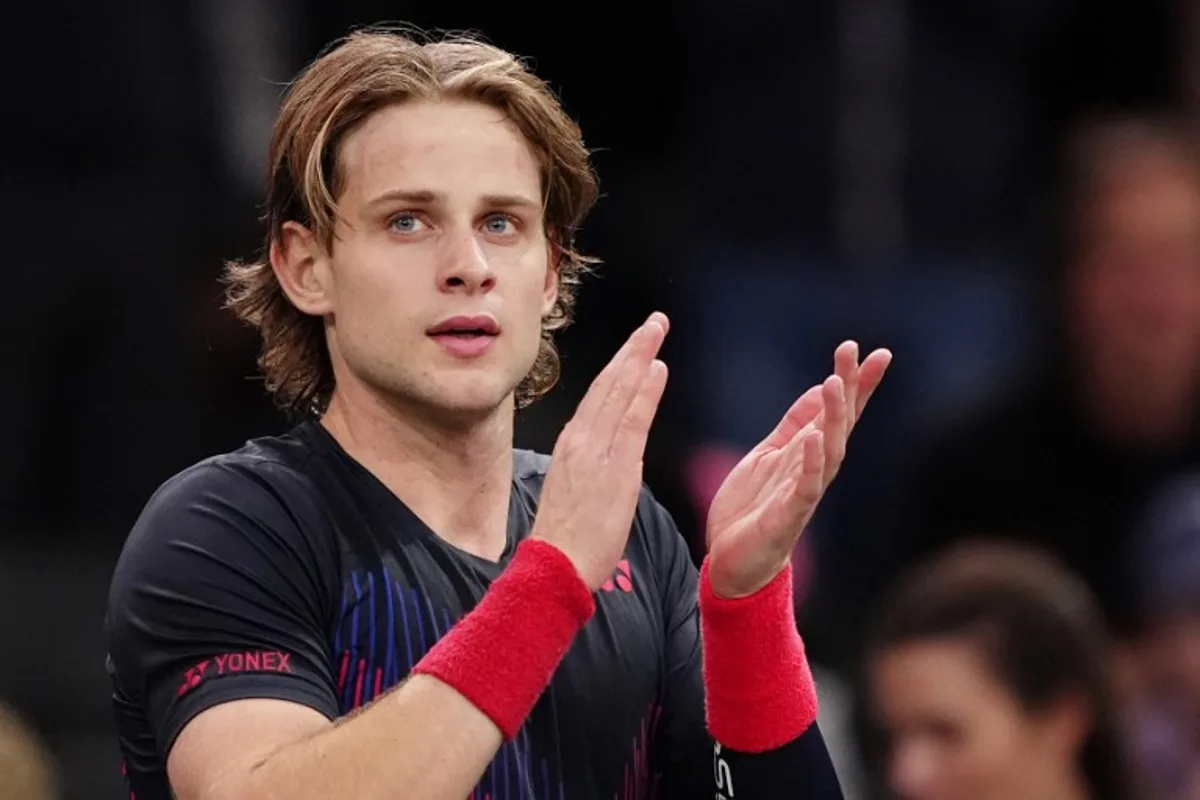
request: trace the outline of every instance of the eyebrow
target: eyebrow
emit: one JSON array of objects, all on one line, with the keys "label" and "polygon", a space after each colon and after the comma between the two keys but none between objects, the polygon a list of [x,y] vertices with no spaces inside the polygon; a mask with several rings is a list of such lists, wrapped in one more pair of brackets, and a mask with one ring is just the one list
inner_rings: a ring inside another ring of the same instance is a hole
[{"label": "eyebrow", "polygon": [[[407,190],[397,189],[384,192],[371,199],[365,206],[372,209],[385,204],[399,201],[416,204],[428,205],[443,204],[446,198],[444,194],[429,190]],[[528,197],[520,195],[485,195],[481,200],[482,204],[490,207],[542,211],[542,204]]]}]

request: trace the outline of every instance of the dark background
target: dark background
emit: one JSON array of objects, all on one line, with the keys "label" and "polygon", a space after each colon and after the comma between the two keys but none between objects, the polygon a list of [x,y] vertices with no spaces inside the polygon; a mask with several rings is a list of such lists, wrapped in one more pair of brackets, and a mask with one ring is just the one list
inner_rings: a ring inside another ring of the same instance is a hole
[{"label": "dark background", "polygon": [[[606,262],[581,295],[577,324],[562,336],[565,367],[561,389],[521,417],[521,442],[546,449],[595,372],[646,313],[661,308],[677,321],[665,356],[674,373],[650,446],[646,479],[689,533],[698,525],[684,470],[698,447],[715,440],[745,448],[763,419],[822,376],[834,344],[846,336],[895,349],[897,365],[856,439],[849,467],[812,534],[818,583],[838,583],[841,598],[876,580],[898,547],[890,522],[869,512],[931,431],[1016,385],[1049,349],[1046,294],[1051,266],[1050,208],[1057,148],[1070,124],[1096,109],[1191,108],[1184,74],[1192,50],[1182,4],[1155,0],[851,0],[514,4],[269,0],[36,2],[7,3],[0,52],[0,173],[4,303],[0,347],[0,696],[25,714],[50,743],[73,798],[117,797],[119,784],[106,687],[102,622],[108,577],[126,532],[154,487],[189,463],[285,426],[254,377],[255,338],[220,309],[219,265],[257,249],[266,137],[282,85],[323,46],[356,25],[398,19],[424,27],[474,30],[531,60],[582,124],[605,194],[583,233],[584,248]],[[829,599],[811,614],[813,656],[844,672],[855,645],[822,632],[852,625],[858,611]],[[728,354],[756,342],[785,357],[786,370],[751,359],[730,375]]]}]

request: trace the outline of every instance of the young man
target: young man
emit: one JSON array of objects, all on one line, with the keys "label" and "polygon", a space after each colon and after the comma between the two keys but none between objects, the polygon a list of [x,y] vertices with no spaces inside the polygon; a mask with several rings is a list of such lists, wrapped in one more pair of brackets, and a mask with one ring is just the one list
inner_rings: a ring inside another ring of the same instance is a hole
[{"label": "young man", "polygon": [[545,86],[504,51],[467,41],[420,44],[391,33],[357,33],[313,63],[289,90],[272,137],[267,256],[229,269],[231,307],[261,330],[267,383],[285,406],[313,416],[284,437],[258,440],[182,472],[157,491],[135,526],[115,572],[109,607],[110,674],[130,789],[139,800],[273,798],[643,798],[748,798],[840,795],[815,719],[815,693],[791,614],[789,553],[842,457],[849,429],[887,367],[886,351],[859,362],[852,343],[838,349],[835,376],[807,393],[726,482],[709,514],[710,557],[698,575],[669,516],[641,486],[641,453],[668,374],[656,356],[669,324],[655,313],[596,379],[549,458],[513,450],[513,410],[551,387],[558,369],[550,332],[566,323],[585,260],[572,250],[572,234],[597,194],[580,135]]}]

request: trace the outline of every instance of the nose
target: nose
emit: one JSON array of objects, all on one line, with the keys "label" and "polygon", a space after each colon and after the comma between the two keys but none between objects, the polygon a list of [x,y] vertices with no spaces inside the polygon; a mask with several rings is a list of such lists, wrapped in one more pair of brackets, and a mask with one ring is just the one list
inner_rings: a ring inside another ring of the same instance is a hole
[{"label": "nose", "polygon": [[901,744],[894,747],[890,757],[889,772],[891,788],[902,797],[916,799],[936,797],[935,787],[937,783],[937,759],[928,747]]},{"label": "nose", "polygon": [[443,254],[441,273],[439,277],[440,288],[444,291],[473,293],[490,291],[495,285],[496,275],[477,239],[472,235],[463,235],[455,237],[446,244],[447,249]]}]

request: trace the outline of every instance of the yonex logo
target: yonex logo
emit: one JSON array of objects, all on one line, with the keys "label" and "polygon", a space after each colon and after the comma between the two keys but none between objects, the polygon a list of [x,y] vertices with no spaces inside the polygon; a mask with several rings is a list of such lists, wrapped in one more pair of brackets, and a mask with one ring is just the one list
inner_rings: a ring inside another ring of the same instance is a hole
[{"label": "yonex logo", "polygon": [[290,665],[290,654],[277,651],[246,651],[220,655],[202,661],[187,670],[177,691],[177,695],[181,696],[197,686],[209,675],[223,675],[231,673],[252,672],[292,672]]},{"label": "yonex logo", "polygon": [[177,695],[181,696],[199,684],[203,678],[209,666],[209,661],[205,660],[188,669],[184,676],[183,681],[177,691]]}]

